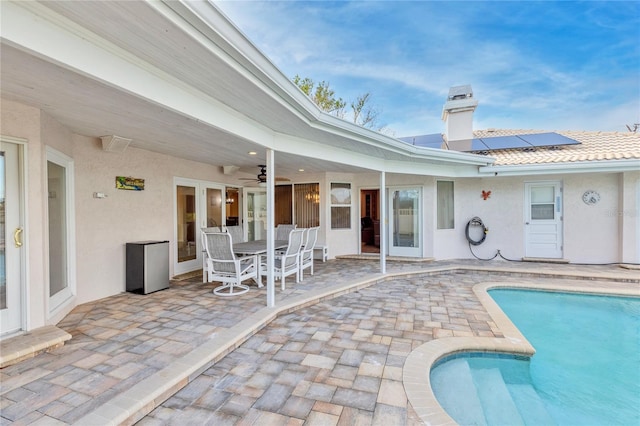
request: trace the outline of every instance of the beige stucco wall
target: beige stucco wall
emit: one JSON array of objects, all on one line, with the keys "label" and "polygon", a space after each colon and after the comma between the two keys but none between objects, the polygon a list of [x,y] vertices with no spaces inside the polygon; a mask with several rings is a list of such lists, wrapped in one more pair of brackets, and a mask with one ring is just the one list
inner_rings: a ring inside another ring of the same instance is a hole
[{"label": "beige stucco wall", "polygon": [[640,264],[640,171],[622,173],[619,176],[619,197],[620,203],[617,210],[610,212],[610,215],[617,216],[619,221],[620,249],[623,262]]},{"label": "beige stucco wall", "polygon": [[[127,242],[150,240],[170,240],[170,275],[172,275],[175,250],[173,192],[174,176],[205,181],[234,183],[229,177],[222,174],[219,167],[184,160],[130,147],[122,153],[103,152],[100,139],[77,136],[73,137],[74,145],[73,155],[76,165],[76,218],[78,263],[77,267],[78,291],[78,302],[82,303],[125,291],[125,246]],[[128,176],[145,179],[144,191],[119,190],[115,188],[115,176]],[[107,198],[93,198],[96,192],[104,193]]]},{"label": "beige stucco wall", "polygon": [[[619,217],[611,212],[619,209],[618,183],[619,175],[614,173],[602,173],[598,174],[575,174],[532,177],[504,177],[469,179],[455,179],[455,230],[436,230],[434,242],[435,258],[472,258],[465,236],[465,226],[472,217],[477,216],[481,218],[489,230],[485,243],[472,247],[474,253],[480,258],[491,258],[499,250],[504,257],[517,260],[525,256],[525,234],[524,223],[525,183],[543,181],[561,181],[563,188],[563,212],[564,258],[577,263],[600,263],[617,262],[620,258],[618,235]],[[601,195],[599,204],[588,206],[582,202],[582,194],[589,189],[597,190]],[[481,195],[483,191],[491,191],[490,197],[484,201]]]}]

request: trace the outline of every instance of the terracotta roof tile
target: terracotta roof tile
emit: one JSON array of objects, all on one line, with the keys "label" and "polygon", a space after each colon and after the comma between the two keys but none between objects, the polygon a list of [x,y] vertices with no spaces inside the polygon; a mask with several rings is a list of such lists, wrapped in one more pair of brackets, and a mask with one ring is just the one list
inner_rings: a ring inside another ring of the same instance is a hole
[{"label": "terracotta roof tile", "polygon": [[[533,151],[524,151],[516,149],[506,150],[493,150],[487,154],[497,159],[494,165],[515,165],[594,161],[621,159],[640,159],[640,133],[624,132],[554,131],[557,133],[581,143],[577,145],[569,145],[558,147],[557,149],[539,148]],[[485,138],[503,136],[522,135],[538,133],[546,133],[550,131],[532,130],[489,129],[489,130],[474,131],[474,137],[479,138]]]}]

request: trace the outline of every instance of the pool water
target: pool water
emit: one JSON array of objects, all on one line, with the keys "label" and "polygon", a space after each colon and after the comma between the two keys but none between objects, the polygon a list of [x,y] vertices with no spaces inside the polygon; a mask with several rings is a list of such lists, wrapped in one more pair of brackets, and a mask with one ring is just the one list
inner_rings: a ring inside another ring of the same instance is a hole
[{"label": "pool water", "polygon": [[432,387],[440,404],[459,424],[606,425],[640,425],[640,299],[524,290],[496,289],[489,292],[502,309],[536,349],[536,354],[530,359],[479,353],[458,355],[436,365],[431,372]]}]

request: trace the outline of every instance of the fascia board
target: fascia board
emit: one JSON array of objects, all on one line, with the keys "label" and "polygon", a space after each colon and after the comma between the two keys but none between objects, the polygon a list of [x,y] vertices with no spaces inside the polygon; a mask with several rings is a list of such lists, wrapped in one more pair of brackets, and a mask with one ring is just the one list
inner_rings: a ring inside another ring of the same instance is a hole
[{"label": "fascia board", "polygon": [[534,175],[580,173],[596,173],[636,171],[640,169],[640,160],[636,159],[625,159],[621,160],[611,160],[589,161],[566,163],[539,164],[501,166],[490,166],[480,167],[478,171],[478,176],[511,176]]},{"label": "fascia board", "polygon": [[435,176],[455,178],[456,177],[477,177],[477,173],[478,167],[474,165],[446,164],[440,164],[423,162],[385,161],[385,171],[389,173],[394,173],[406,175]]},{"label": "fascia board", "polygon": [[118,89],[156,104],[165,106],[180,114],[188,116],[227,132],[249,140],[267,143],[273,138],[273,132],[269,129],[232,109],[217,100],[205,95],[114,45],[96,36],[82,27],[35,2],[2,2],[2,37],[3,41],[17,48]]},{"label": "fascia board", "polygon": [[334,147],[328,149],[326,145],[315,141],[277,133],[274,139],[272,148],[277,152],[282,152],[331,162],[351,166],[378,171],[384,170],[384,160],[363,153],[359,153]]}]

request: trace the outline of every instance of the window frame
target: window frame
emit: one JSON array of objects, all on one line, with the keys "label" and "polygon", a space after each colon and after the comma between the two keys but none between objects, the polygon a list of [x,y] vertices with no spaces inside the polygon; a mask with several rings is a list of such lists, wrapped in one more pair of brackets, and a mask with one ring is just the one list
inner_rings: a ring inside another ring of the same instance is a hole
[{"label": "window frame", "polygon": [[[436,230],[446,230],[455,229],[455,181],[451,180],[436,180]],[[442,196],[446,196],[447,200],[446,201],[451,205],[443,206],[442,204],[441,189],[441,184],[446,184],[450,184],[450,194],[442,194]]]},{"label": "window frame", "polygon": [[[329,205],[331,218],[331,230],[351,230],[353,227],[351,215],[352,211],[353,195],[353,190],[351,182],[331,182],[329,187],[330,191],[330,201]],[[348,189],[348,201],[340,202],[334,202],[334,195],[333,193],[334,189]],[[334,220],[334,210],[337,214],[337,210],[333,209],[346,210],[346,215]],[[347,218],[348,223],[342,227],[338,220],[343,220]]]}]

